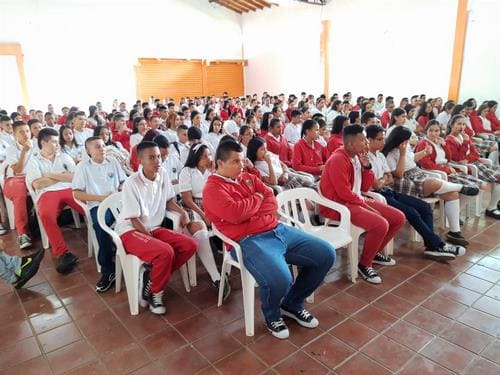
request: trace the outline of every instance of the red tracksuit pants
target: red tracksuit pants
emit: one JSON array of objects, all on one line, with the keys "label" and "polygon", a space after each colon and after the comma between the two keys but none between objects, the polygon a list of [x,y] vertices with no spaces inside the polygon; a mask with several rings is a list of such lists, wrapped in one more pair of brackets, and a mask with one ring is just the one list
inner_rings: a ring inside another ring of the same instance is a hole
[{"label": "red tracksuit pants", "polygon": [[25,181],[25,176],[13,176],[15,177],[10,177],[5,181],[4,192],[6,198],[12,201],[14,209],[14,216],[16,231],[18,235],[24,234],[28,234],[29,229],[28,226],[28,218],[27,201],[28,193]]},{"label": "red tracksuit pants", "polygon": [[53,253],[58,257],[64,254],[68,249],[63,237],[62,232],[57,222],[58,217],[64,208],[68,206],[76,210],[79,214],[84,215],[82,208],[74,201],[71,187],[63,190],[51,191],[42,193],[37,202],[38,208],[38,214],[45,230]]},{"label": "red tracksuit pants", "polygon": [[372,210],[359,206],[352,205],[348,206],[351,214],[351,223],[356,226],[365,229],[365,235],[363,251],[359,261],[360,264],[366,267],[371,267],[373,259],[377,252],[381,251],[390,241],[404,224],[405,220],[404,214],[400,211],[386,204],[371,200],[366,200],[366,204],[372,208]]},{"label": "red tracksuit pants", "polygon": [[152,283],[151,288],[152,293],[156,293],[162,291],[170,279],[172,273],[178,269],[192,257],[197,250],[198,245],[196,240],[183,234],[164,228],[157,228],[152,233],[152,237],[134,230],[128,231],[120,236],[126,251],[138,257],[143,261],[152,265],[150,277]]}]

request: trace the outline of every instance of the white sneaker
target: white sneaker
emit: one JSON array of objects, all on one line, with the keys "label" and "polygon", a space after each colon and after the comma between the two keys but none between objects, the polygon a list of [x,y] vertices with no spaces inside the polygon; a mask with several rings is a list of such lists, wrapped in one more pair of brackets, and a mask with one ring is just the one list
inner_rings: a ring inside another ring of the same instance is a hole
[{"label": "white sneaker", "polygon": [[3,235],[7,234],[8,233],[8,229],[7,229],[3,226],[4,225],[0,223],[0,236]]},{"label": "white sneaker", "polygon": [[165,306],[164,306],[162,298],[163,296],[163,291],[160,292],[151,294],[149,301],[149,310],[155,314],[165,314],[166,310]]},{"label": "white sneaker", "polygon": [[284,322],[282,318],[279,319],[279,320],[271,322],[266,322],[267,327],[268,329],[274,337],[281,339],[287,339],[289,336],[289,332],[288,328]]},{"label": "white sneaker", "polygon": [[30,237],[26,234],[22,234],[18,237],[17,241],[20,248],[20,249],[24,249],[28,248],[32,246],[32,243]]},{"label": "white sneaker", "polygon": [[379,284],[383,281],[381,279],[376,272],[372,267],[366,267],[359,264],[358,267],[358,272],[364,280],[365,280],[370,283],[375,284]]}]

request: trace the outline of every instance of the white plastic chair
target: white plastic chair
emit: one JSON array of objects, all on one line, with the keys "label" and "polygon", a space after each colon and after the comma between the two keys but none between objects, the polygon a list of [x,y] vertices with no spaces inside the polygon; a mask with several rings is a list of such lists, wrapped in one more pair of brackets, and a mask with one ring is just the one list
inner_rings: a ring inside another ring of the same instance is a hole
[{"label": "white plastic chair", "polygon": [[[30,195],[33,201],[33,206],[34,204],[36,215],[37,213],[37,218],[39,225],[42,243],[44,249],[48,249],[50,246],[46,232],[42,222],[39,215],[37,202],[39,198],[39,196],[34,190],[30,183],[26,183],[27,188]],[[68,206],[64,209],[70,209],[72,214],[76,229],[81,229],[81,224],[79,214],[75,210]]]},{"label": "white plastic chair", "polygon": [[[118,217],[122,206],[121,197],[121,192],[117,192],[107,197],[98,207],[98,222],[102,229],[110,235],[116,247],[115,269],[116,281],[116,293],[120,292],[122,279],[122,271],[124,276],[131,315],[137,315],[139,311],[139,294],[142,283],[143,269],[144,263],[136,256],[131,254],[127,254],[124,248],[121,240],[117,233],[110,227],[106,225],[105,216],[107,211],[110,210],[116,220]],[[181,274],[186,291],[190,291],[187,268],[184,264],[180,269]],[[178,226],[179,216],[168,214],[169,218]]]},{"label": "white plastic chair", "polygon": [[11,228],[11,230],[15,229],[15,224],[14,207],[12,201],[5,196],[5,184],[6,176],[5,178],[6,168],[9,166],[5,163],[0,164],[0,184],[4,198],[6,208],[8,217],[9,224],[9,228],[5,228],[7,229]]},{"label": "white plastic chair", "polygon": [[97,271],[100,272],[100,266],[98,261],[98,257],[99,247],[95,231],[93,225],[92,219],[89,208],[88,208],[87,204],[75,198],[73,193],[73,197],[76,203],[81,207],[85,214],[84,219],[85,217],[85,221],[87,228],[87,232],[88,254],[88,258],[91,258],[93,254],[94,254],[97,267]]}]

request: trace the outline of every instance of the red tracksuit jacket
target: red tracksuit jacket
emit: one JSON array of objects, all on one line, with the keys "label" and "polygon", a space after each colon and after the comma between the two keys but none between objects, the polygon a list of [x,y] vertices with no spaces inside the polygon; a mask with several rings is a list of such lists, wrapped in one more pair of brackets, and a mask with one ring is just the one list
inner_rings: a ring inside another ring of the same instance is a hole
[{"label": "red tracksuit jacket", "polygon": [[318,176],[321,174],[320,166],[324,164],[328,157],[328,150],[315,140],[313,149],[304,139],[300,139],[295,145],[293,149],[292,168],[296,170],[312,174]]},{"label": "red tracksuit jacket", "polygon": [[331,155],[337,149],[341,147],[343,147],[343,135],[341,134],[332,134],[330,139],[327,144],[327,147],[328,155]]},{"label": "red tracksuit jacket", "polygon": [[293,151],[291,146],[283,135],[280,135],[280,140],[278,141],[275,137],[268,133],[264,137],[267,146],[267,150],[279,156],[279,159],[288,166],[292,166],[292,159]]},{"label": "red tracksuit jacket", "polygon": [[[433,144],[429,142],[425,139],[423,139],[416,144],[415,152],[421,151],[425,149],[426,145],[430,145],[432,148],[432,153],[424,157],[417,162],[422,168],[430,170],[437,170],[442,171],[448,174],[452,173],[450,167],[438,164],[435,162],[437,156],[435,148]],[[448,153],[446,147],[442,147],[445,151],[446,156],[447,160],[451,160],[451,156]]]},{"label": "red tracksuit jacket", "polygon": [[459,162],[466,159],[469,163],[479,160],[480,156],[475,146],[470,140],[464,141],[460,144],[458,140],[452,135],[448,135],[446,138],[446,150],[452,161]]}]

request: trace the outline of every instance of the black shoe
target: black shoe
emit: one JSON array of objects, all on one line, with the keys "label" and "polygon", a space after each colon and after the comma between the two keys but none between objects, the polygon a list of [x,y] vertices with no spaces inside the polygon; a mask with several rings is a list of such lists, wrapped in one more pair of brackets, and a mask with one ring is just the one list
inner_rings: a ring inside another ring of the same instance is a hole
[{"label": "black shoe", "polygon": [[392,266],[396,264],[396,261],[388,256],[387,256],[380,252],[378,252],[375,256],[373,260],[373,263],[381,265]]},{"label": "black shoe", "polygon": [[491,217],[498,220],[500,219],[500,211],[499,209],[495,209],[493,210],[486,210],[485,212],[485,216]]},{"label": "black shoe", "polygon": [[[227,275],[226,275],[223,293],[223,301],[225,301],[229,296],[231,292],[231,289],[230,284],[229,284]],[[212,282],[212,286],[218,291],[219,291],[220,285],[220,280],[215,280],[217,281]]]},{"label": "black shoe", "polygon": [[66,274],[72,271],[74,267],[77,263],[78,259],[75,255],[68,251],[62,255],[58,258],[58,264],[56,268],[57,272],[61,273],[62,274]]},{"label": "black shoe", "polygon": [[115,283],[115,275],[116,274],[112,273],[107,275],[102,275],[100,280],[99,281],[96,285],[96,292],[102,293],[105,292],[111,288]]},{"label": "black shoe", "polygon": [[150,270],[146,268],[143,274],[143,278],[142,289],[140,292],[139,303],[141,307],[147,307],[149,303],[149,301],[151,294],[151,289],[152,283],[150,279]]},{"label": "black shoe", "polygon": [[151,293],[149,299],[149,310],[155,314],[165,314],[166,310],[165,306],[163,302],[163,296],[164,292],[163,291],[156,293]]},{"label": "black shoe", "polygon": [[446,239],[451,243],[457,245],[466,246],[470,243],[462,236],[461,232],[451,232],[451,231],[446,234]]},{"label": "black shoe", "polygon": [[463,185],[459,193],[468,196],[475,196],[479,194],[479,188],[475,186],[469,186]]},{"label": "black shoe", "polygon": [[268,329],[274,337],[281,339],[287,339],[289,336],[289,331],[287,327],[282,318],[279,319],[279,320],[271,322],[266,321],[266,325]]},{"label": "black shoe", "polygon": [[22,287],[36,274],[39,268],[41,262],[44,256],[44,249],[42,249],[29,256],[22,257],[20,272],[16,281],[11,285],[18,289]]},{"label": "black shoe", "polygon": [[447,243],[442,246],[434,249],[426,248],[424,254],[432,258],[443,260],[454,260],[458,256],[465,255],[466,250],[463,246],[457,245],[447,244]]},{"label": "black shoe", "polygon": [[379,284],[383,281],[381,279],[376,272],[372,267],[366,267],[360,264],[358,266],[358,272],[363,279],[370,283],[375,284]]},{"label": "black shoe", "polygon": [[285,308],[282,305],[281,310],[282,315],[293,319],[302,326],[308,328],[314,328],[318,327],[319,323],[318,319],[313,316],[310,312],[305,309],[301,310],[302,311],[295,312]]}]

